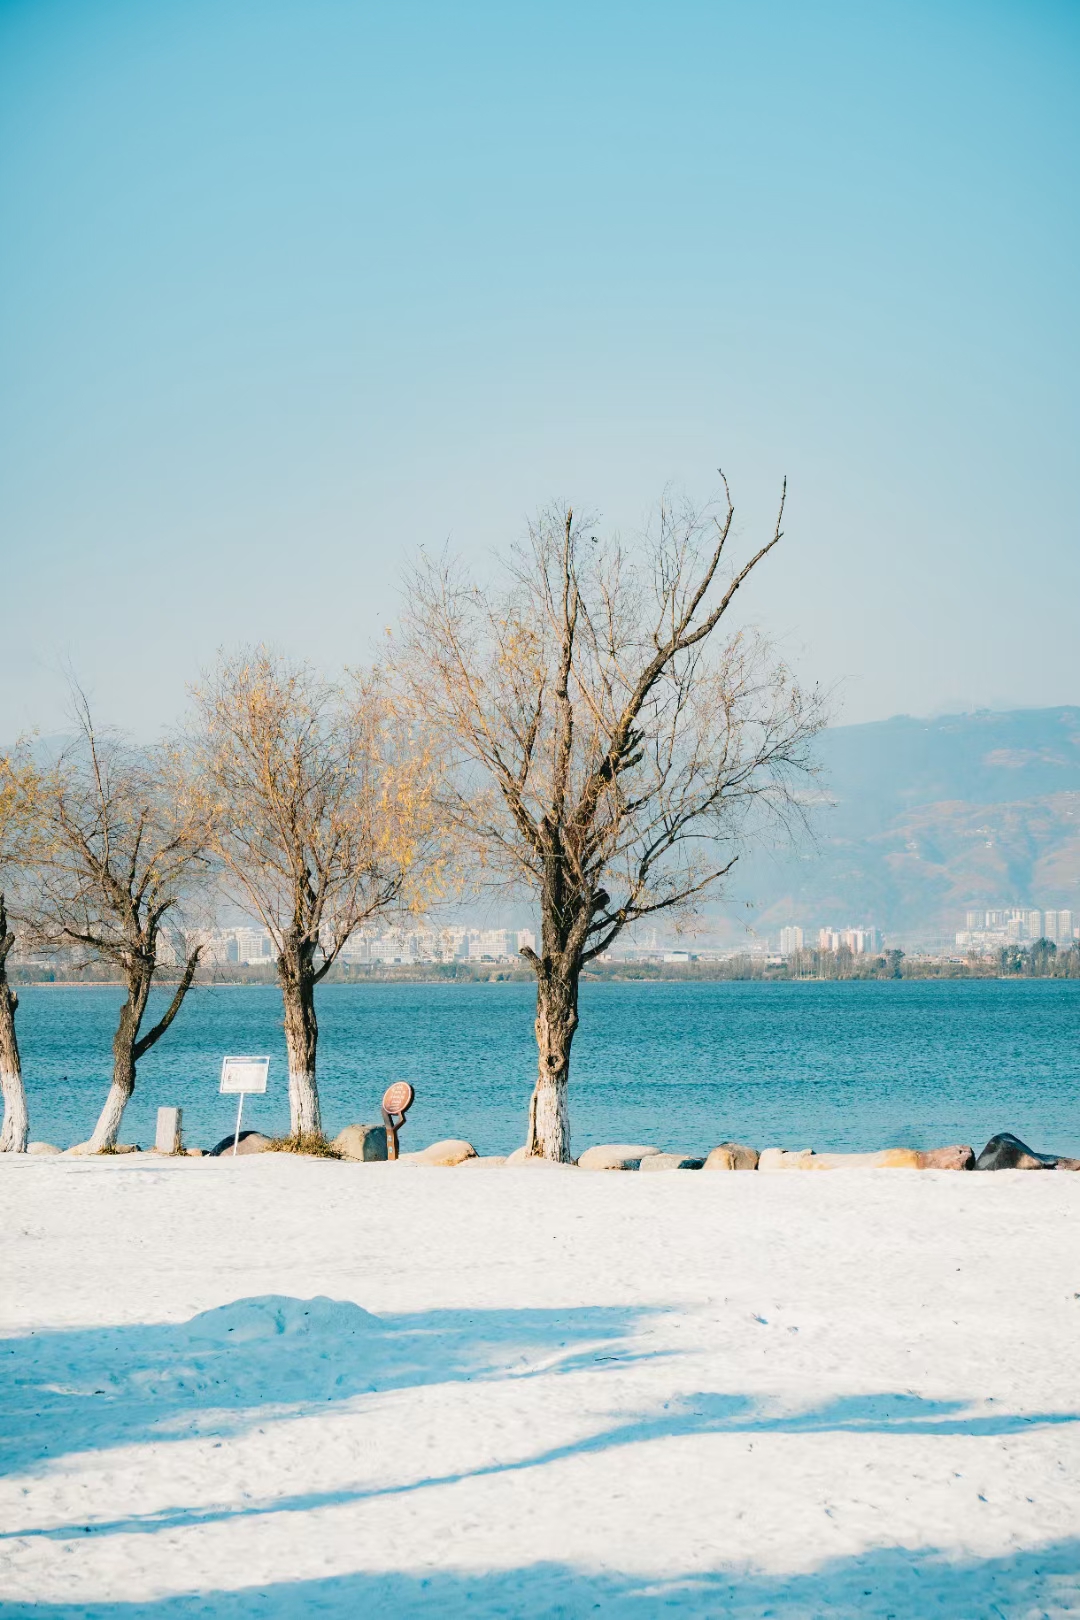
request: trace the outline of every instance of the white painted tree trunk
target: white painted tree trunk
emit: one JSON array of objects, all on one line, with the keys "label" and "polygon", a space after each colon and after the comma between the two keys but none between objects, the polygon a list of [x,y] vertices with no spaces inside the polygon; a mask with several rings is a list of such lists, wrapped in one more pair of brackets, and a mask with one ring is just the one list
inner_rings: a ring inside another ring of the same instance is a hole
[{"label": "white painted tree trunk", "polygon": [[541,1072],[538,1077],[530,1103],[528,1140],[527,1144],[530,1154],[558,1162],[571,1162],[567,1078],[565,1074],[555,1076]]},{"label": "white painted tree trunk", "polygon": [[95,1152],[114,1147],[117,1142],[125,1108],[131,1094],[131,1089],[114,1079],[107,1096],[106,1101],[88,1144],[88,1149]]},{"label": "white painted tree trunk", "polygon": [[3,1123],[0,1129],[0,1152],[25,1153],[29,1131],[28,1114],[15,1021],[19,998],[8,983],[6,972],[7,957],[16,940],[14,934],[8,930],[4,896],[0,893],[0,1089],[3,1101]]},{"label": "white painted tree trunk", "polygon": [[571,1161],[568,1089],[571,1044],[577,1025],[577,984],[575,976],[562,979],[546,977],[538,981],[536,1031],[538,1051],[538,1078],[530,1101],[526,1147],[528,1154],[559,1162]]},{"label": "white painted tree trunk", "polygon": [[3,1124],[0,1130],[0,1152],[25,1153],[29,1134],[28,1112],[21,1071],[7,1066],[0,1066],[0,1088],[3,1098]]},{"label": "white painted tree trunk", "polygon": [[282,984],[284,1023],[289,1072],[290,1127],[293,1136],[322,1135],[322,1127],[316,1077],[318,1026],[314,1002],[314,985],[309,963],[299,954],[290,962],[283,953],[279,961],[279,976]]},{"label": "white painted tree trunk", "polygon": [[290,1118],[293,1135],[322,1135],[321,1114],[315,1075],[307,1070],[295,1070],[290,1067],[289,1082]]}]

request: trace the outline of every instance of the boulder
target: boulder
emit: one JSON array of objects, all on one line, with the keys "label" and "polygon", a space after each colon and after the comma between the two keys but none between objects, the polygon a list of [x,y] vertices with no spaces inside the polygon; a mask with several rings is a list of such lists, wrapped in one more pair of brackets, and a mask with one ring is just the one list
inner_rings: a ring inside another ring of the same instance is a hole
[{"label": "boulder", "polygon": [[918,1152],[918,1169],[936,1169],[956,1171],[967,1171],[973,1169],[975,1162],[975,1156],[972,1147],[964,1145],[959,1145]]},{"label": "boulder", "polygon": [[[241,1131],[237,1148],[237,1156],[266,1152],[270,1147],[270,1139],[255,1131]],[[224,1138],[208,1151],[208,1157],[231,1156],[235,1137],[235,1132]]]},{"label": "boulder", "polygon": [[538,1155],[528,1155],[525,1146],[513,1150],[505,1160],[505,1166],[514,1168],[539,1166],[548,1168],[563,1169],[577,1168],[577,1163],[553,1161]]},{"label": "boulder", "polygon": [[745,1145],[726,1141],[710,1151],[702,1167],[707,1170],[757,1170],[759,1162],[758,1151]]},{"label": "boulder", "polygon": [[1059,1162],[1057,1156],[1038,1154],[1011,1133],[1000,1133],[990,1139],[976,1161],[974,1168],[978,1171],[992,1171],[1008,1169],[1037,1170],[1053,1170]]},{"label": "boulder", "polygon": [[507,1161],[505,1156],[494,1155],[477,1156],[463,1160],[460,1167],[480,1166],[499,1167],[504,1165]]},{"label": "boulder", "polygon": [[184,1156],[199,1157],[206,1156],[203,1149],[195,1147],[189,1147],[183,1150]]},{"label": "boulder", "polygon": [[830,1153],[818,1154],[811,1150],[792,1152],[776,1149],[767,1149],[761,1154],[758,1168],[762,1171],[823,1171],[864,1168],[915,1169],[936,1167],[923,1162],[927,1156],[913,1149],[893,1148],[865,1153]]},{"label": "boulder", "polygon": [[698,1170],[704,1166],[704,1160],[698,1157],[691,1157],[678,1154],[661,1152],[646,1155],[640,1160],[639,1171]]},{"label": "boulder", "polygon": [[26,1153],[30,1155],[42,1156],[51,1155],[60,1155],[62,1151],[57,1147],[49,1143],[36,1141],[28,1143],[26,1149]]},{"label": "boulder", "polygon": [[808,1169],[814,1167],[808,1162],[815,1157],[814,1150],[810,1148],[796,1151],[791,1151],[768,1147],[759,1154],[758,1167],[759,1172],[767,1172],[791,1169]]},{"label": "boulder", "polygon": [[334,1140],[332,1145],[341,1155],[343,1159],[362,1162],[383,1161],[388,1159],[387,1132],[385,1125],[352,1124],[345,1127]]},{"label": "boulder", "polygon": [[608,1144],[591,1147],[581,1154],[577,1162],[581,1168],[592,1170],[637,1171],[644,1158],[659,1154],[660,1150],[654,1146],[646,1146],[626,1144]]},{"label": "boulder", "polygon": [[448,1139],[434,1143],[419,1151],[399,1155],[399,1160],[429,1165],[448,1167],[458,1166],[465,1161],[478,1157],[475,1149],[469,1142],[459,1139]]}]

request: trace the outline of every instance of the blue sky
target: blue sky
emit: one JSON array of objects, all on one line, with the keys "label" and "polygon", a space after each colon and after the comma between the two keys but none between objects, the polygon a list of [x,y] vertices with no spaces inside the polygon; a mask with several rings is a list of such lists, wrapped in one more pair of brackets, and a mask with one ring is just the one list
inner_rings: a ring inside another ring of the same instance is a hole
[{"label": "blue sky", "polygon": [[62,723],[62,663],[76,667],[102,714],[147,735],[180,712],[186,685],[220,645],[265,638],[328,667],[362,658],[395,612],[399,566],[416,545],[450,543],[477,556],[515,536],[536,506],[562,496],[630,532],[668,481],[706,496],[721,462],[731,477],[747,544],[769,523],[781,475],[790,477],[788,538],[746,604],[806,675],[839,684],[838,719],[1080,701],[1076,497],[1080,7],[1046,3],[788,3],[364,4],[349,0],[0,0],[0,735]]}]

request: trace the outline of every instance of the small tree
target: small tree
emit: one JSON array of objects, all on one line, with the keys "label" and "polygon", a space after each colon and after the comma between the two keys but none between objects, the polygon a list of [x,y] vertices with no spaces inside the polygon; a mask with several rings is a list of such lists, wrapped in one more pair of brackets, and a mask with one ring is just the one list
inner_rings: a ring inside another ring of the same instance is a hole
[{"label": "small tree", "polygon": [[549,510],[533,525],[497,590],[479,591],[452,562],[422,562],[412,581],[398,675],[448,750],[444,811],[485,871],[529,889],[540,908],[541,952],[523,951],[537,978],[538,1075],[528,1111],[527,1153],[565,1161],[571,1156],[567,1090],[581,970],[639,918],[692,909],[732,869],[741,840],[762,824],[755,810],[782,817],[794,807],[793,782],[809,766],[808,744],[822,722],[819,700],[802,692],[760,639],[743,631],[721,642],[718,631],[740,587],[781,537],[780,518],[770,539],[737,571],[721,576],[734,515],[725,480],[723,506],[702,511],[666,505],[641,551],[600,540],[567,509]]},{"label": "small tree", "polygon": [[3,1123],[0,1129],[0,1152],[25,1153],[29,1134],[29,1120],[15,1020],[19,1000],[7,978],[7,961],[16,939],[9,917],[4,889],[4,874],[25,864],[28,854],[28,839],[33,792],[34,772],[26,758],[0,757],[0,1089],[3,1099]]},{"label": "small tree", "polygon": [[135,1088],[137,1064],[171,1026],[194,979],[200,952],[197,946],[187,957],[177,987],[162,1017],[144,1033],[142,1027],[152,985],[160,963],[162,927],[205,874],[207,829],[204,806],[183,773],[176,755],[163,748],[134,748],[114,734],[97,732],[85,696],[75,691],[78,740],[41,774],[35,801],[36,862],[32,919],[35,936],[51,947],[72,947],[116,966],[127,988],[113,1041],[113,1076],[108,1096],[87,1147],[94,1152],[115,1146],[125,1108]]},{"label": "small tree", "polygon": [[291,1130],[297,1138],[322,1135],[316,1073],[318,1029],[314,992],[356,930],[372,916],[407,903],[436,860],[425,761],[410,749],[408,730],[395,724],[377,675],[333,685],[309,669],[261,649],[224,659],[195,693],[199,722],[196,751],[200,773],[213,802],[214,845],[229,898],[261,920],[273,939],[282,994],[288,1062]]}]

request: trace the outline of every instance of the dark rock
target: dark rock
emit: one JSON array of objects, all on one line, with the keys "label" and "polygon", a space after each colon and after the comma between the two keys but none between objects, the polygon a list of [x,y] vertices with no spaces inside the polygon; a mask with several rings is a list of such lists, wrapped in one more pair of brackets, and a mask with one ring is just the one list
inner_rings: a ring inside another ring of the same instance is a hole
[{"label": "dark rock", "polygon": [[1000,1133],[991,1138],[977,1159],[974,1167],[976,1171],[993,1171],[1011,1169],[1034,1170],[1054,1169],[1058,1162],[1057,1156],[1038,1154],[1011,1133]]},{"label": "dark rock", "polygon": [[[266,1151],[270,1140],[257,1131],[240,1131],[237,1155],[245,1155]],[[208,1156],[220,1156],[231,1154],[235,1138],[235,1133],[231,1133],[208,1151]]]}]

